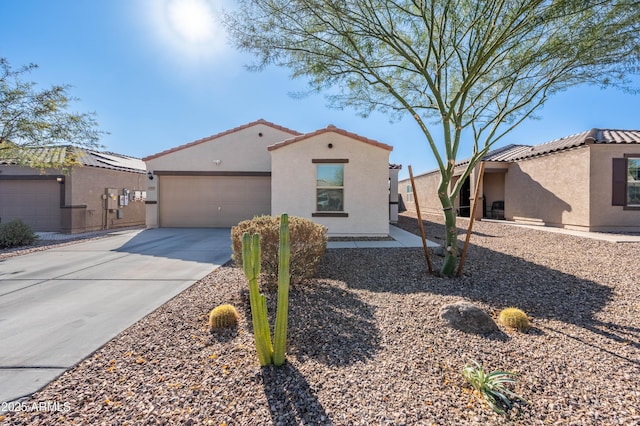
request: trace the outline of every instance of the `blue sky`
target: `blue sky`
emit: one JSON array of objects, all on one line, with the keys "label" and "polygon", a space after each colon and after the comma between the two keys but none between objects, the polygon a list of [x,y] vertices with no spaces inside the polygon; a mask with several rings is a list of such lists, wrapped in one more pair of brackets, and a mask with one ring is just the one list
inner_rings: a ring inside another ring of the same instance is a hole
[{"label": "blue sky", "polygon": [[[81,112],[95,111],[101,129],[111,133],[101,139],[107,150],[138,157],[142,157],[232,128],[261,118],[301,132],[310,132],[331,124],[366,137],[394,146],[390,161],[404,165],[400,177],[407,177],[407,164],[418,174],[436,168],[436,163],[417,125],[407,118],[395,124],[377,113],[364,120],[355,111],[329,109],[323,95],[313,95],[300,99],[289,96],[306,88],[305,81],[289,79],[287,70],[273,67],[259,73],[249,72],[244,67],[252,59],[228,46],[216,20],[221,5],[232,4],[232,0],[209,0],[209,12],[191,16],[178,6],[178,2],[208,1],[200,0],[0,0],[0,56],[7,58],[15,68],[28,63],[36,63],[40,67],[28,77],[42,87],[57,84],[69,84],[73,95],[81,99],[73,107]],[[587,86],[573,89],[554,96],[538,114],[540,120],[528,120],[495,146],[511,143],[537,144],[595,128],[640,129],[640,97]],[[458,159],[466,158],[470,150],[463,150]]]}]

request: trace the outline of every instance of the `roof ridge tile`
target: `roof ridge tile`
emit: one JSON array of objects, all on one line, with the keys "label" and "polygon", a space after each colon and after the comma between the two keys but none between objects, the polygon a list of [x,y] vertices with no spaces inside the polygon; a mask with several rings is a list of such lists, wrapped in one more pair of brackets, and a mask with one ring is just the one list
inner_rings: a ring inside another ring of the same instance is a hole
[{"label": "roof ridge tile", "polygon": [[331,124],[326,127],[312,132],[299,135],[274,144],[267,147],[268,151],[272,151],[315,136],[326,133],[337,133],[350,138],[375,146],[390,151],[394,150],[392,146],[380,142],[342,129]]}]

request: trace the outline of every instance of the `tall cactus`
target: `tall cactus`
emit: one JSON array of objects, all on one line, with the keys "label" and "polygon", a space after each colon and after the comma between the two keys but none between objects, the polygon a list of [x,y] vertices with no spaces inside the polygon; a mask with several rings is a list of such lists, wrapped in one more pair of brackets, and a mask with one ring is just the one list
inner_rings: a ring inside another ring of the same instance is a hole
[{"label": "tall cactus", "polygon": [[281,366],[285,362],[288,317],[288,298],[290,279],[289,269],[290,257],[290,248],[288,222],[288,214],[282,213],[280,221],[279,260],[278,279],[278,299],[276,317],[274,346],[272,346],[271,336],[267,316],[266,297],[259,292],[258,280],[260,273],[260,241],[259,234],[254,234],[252,238],[247,231],[243,234],[242,247],[243,267],[245,276],[249,282],[250,301],[256,349],[261,366],[265,366],[273,363],[277,366]]},{"label": "tall cactus", "polygon": [[274,350],[273,361],[275,366],[280,366],[284,363],[285,359],[287,332],[288,318],[288,298],[290,279],[289,265],[290,259],[290,249],[288,219],[288,214],[282,213],[280,221],[279,246],[278,287],[278,299],[274,337]]},{"label": "tall cactus", "polygon": [[259,292],[258,280],[260,273],[260,245],[259,234],[254,234],[252,238],[248,233],[244,233],[242,242],[243,258],[243,265],[244,273],[249,283],[250,299],[252,318],[257,355],[261,366],[265,366],[273,363],[273,352],[270,331],[267,316],[266,297]]}]

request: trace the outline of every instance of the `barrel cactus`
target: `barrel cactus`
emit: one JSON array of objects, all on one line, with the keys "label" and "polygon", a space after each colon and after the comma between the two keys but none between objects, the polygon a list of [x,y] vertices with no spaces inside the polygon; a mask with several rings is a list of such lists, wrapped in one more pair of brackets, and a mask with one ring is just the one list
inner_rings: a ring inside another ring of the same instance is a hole
[{"label": "barrel cactus", "polygon": [[529,320],[525,312],[519,309],[514,307],[510,307],[502,310],[499,315],[499,320],[504,326],[522,331],[522,330],[526,330],[529,326]]},{"label": "barrel cactus", "polygon": [[232,327],[236,325],[238,321],[238,315],[237,311],[233,305],[227,304],[222,305],[218,306],[211,311],[209,315],[209,323],[211,330],[215,329]]}]

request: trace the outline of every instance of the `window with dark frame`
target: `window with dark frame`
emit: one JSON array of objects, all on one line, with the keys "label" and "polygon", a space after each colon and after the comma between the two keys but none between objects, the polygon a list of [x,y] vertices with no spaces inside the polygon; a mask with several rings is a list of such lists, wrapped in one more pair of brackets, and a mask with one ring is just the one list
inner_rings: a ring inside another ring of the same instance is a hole
[{"label": "window with dark frame", "polygon": [[626,205],[630,207],[640,207],[640,158],[627,158],[627,189],[626,193],[627,197]]},{"label": "window with dark frame", "polygon": [[317,177],[316,182],[316,212],[344,212],[344,164],[328,164],[316,164]]},{"label": "window with dark frame", "polygon": [[622,158],[613,158],[613,174],[612,179],[613,183],[612,194],[612,205],[617,206],[622,206],[626,208],[636,209],[640,209],[640,155],[627,154]]}]

